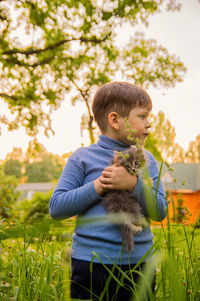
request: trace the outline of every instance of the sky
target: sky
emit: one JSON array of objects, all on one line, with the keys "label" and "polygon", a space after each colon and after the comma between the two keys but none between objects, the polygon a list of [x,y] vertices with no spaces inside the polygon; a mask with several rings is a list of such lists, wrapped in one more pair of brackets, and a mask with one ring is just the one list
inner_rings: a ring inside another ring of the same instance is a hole
[{"label": "sky", "polygon": [[[145,37],[157,40],[157,43],[167,48],[170,54],[174,54],[179,57],[187,69],[183,82],[179,83],[173,88],[150,88],[147,90],[152,99],[153,105],[153,114],[157,114],[160,110],[164,112],[166,117],[171,123],[174,128],[175,126],[176,137],[175,141],[185,149],[187,149],[190,141],[195,140],[196,136],[200,134],[200,33],[200,3],[196,0],[182,0],[183,5],[180,12],[166,12],[158,13],[149,18],[149,25],[147,28],[143,25],[138,25],[137,30],[145,32]],[[37,137],[40,143],[42,143],[48,151],[60,155],[75,150],[82,144],[89,145],[88,133],[86,131],[82,137],[80,133],[80,123],[82,114],[86,111],[85,105],[81,103],[72,106],[68,95],[66,95],[66,99],[58,110],[52,114],[52,125],[55,135],[50,135],[50,138],[46,138],[41,131]],[[8,132],[5,126],[2,126],[0,140],[0,160],[5,159],[7,153],[11,152],[14,147],[21,147],[24,151],[27,149],[30,138],[26,134],[24,129],[20,129],[12,132]],[[133,29],[124,25],[119,32],[118,40],[121,44],[128,42],[131,34],[133,34]],[[9,115],[6,104],[0,101],[0,112]]]}]

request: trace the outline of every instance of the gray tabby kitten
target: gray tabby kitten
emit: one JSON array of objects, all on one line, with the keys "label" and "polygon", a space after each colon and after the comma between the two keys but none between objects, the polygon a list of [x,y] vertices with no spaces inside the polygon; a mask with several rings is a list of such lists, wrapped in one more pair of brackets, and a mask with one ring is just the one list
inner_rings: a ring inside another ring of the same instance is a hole
[{"label": "gray tabby kitten", "polygon": [[[109,190],[103,197],[103,204],[107,212],[111,214],[122,214],[122,219],[125,212],[124,219],[124,223],[120,218],[120,230],[122,234],[122,239],[127,252],[131,252],[134,248],[133,235],[141,232],[143,227],[145,227],[147,223],[141,211],[141,209],[137,201],[132,197],[128,191],[116,190]],[[137,175],[139,171],[145,164],[145,160],[143,152],[141,147],[132,147],[122,152],[115,152],[115,155],[111,163],[111,165],[115,163],[119,164],[125,168],[129,173],[133,175]]]}]

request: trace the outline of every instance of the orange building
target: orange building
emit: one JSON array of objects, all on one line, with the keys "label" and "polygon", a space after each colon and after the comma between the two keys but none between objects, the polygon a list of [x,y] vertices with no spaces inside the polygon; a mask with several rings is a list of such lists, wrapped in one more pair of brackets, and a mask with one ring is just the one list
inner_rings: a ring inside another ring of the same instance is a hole
[{"label": "orange building", "polygon": [[[182,221],[186,224],[194,224],[199,217],[200,220],[200,164],[191,163],[174,163],[169,165],[171,167],[163,166],[161,179],[168,197],[169,205],[169,212],[170,220],[176,222],[180,222]],[[167,218],[163,222],[165,225],[167,222]]]}]

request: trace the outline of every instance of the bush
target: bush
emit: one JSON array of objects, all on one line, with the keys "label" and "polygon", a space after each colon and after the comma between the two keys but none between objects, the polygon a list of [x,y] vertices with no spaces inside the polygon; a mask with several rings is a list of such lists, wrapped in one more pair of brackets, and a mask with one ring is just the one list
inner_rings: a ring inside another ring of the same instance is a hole
[{"label": "bush", "polygon": [[3,171],[1,169],[0,171],[0,216],[2,216],[4,218],[10,218],[14,216],[14,205],[17,200],[18,200],[20,193],[21,192],[16,191],[17,186],[18,182],[15,176],[5,175]]},{"label": "bush", "polygon": [[28,200],[26,199],[23,201],[21,201],[18,207],[19,211],[21,211],[21,216],[22,222],[30,224],[30,223],[41,222],[44,220],[48,220],[50,219],[49,212],[49,201],[52,194],[52,191],[51,191],[47,193],[46,194],[38,192],[34,194],[32,200]]}]

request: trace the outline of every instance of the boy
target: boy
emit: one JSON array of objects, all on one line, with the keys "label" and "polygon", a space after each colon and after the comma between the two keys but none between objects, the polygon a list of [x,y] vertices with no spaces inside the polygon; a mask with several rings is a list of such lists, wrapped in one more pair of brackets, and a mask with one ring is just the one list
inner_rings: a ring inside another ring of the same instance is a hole
[{"label": "boy", "polygon": [[[97,223],[78,225],[79,217],[98,217],[106,213],[101,201],[101,196],[110,189],[121,190],[127,190],[132,197],[136,198],[145,216],[160,221],[165,218],[166,200],[161,182],[157,192],[157,214],[151,213],[148,208],[155,205],[154,195],[156,190],[158,174],[156,162],[152,154],[144,150],[150,176],[153,181],[153,190],[151,190],[151,197],[145,198],[144,187],[145,185],[140,177],[131,175],[125,169],[115,164],[109,167],[114,151],[122,151],[130,147],[135,142],[128,140],[125,120],[126,116],[130,125],[135,131],[133,135],[143,143],[148,134],[150,126],[148,119],[152,106],[150,97],[142,88],[125,82],[111,82],[100,87],[94,96],[92,108],[95,119],[102,133],[98,142],[88,147],[81,147],[71,155],[64,169],[50,201],[50,215],[54,218],[67,218],[78,214],[77,225],[74,231],[72,249],[72,269],[71,298],[84,300],[88,299],[97,300],[102,293],[109,277],[109,269],[116,277],[120,277],[118,269],[114,268],[113,263],[117,264],[126,273],[135,266],[153,245],[153,237],[149,225],[139,234],[134,237],[134,250],[129,254],[122,247],[122,239],[119,225]],[[130,300],[133,288],[128,280],[124,279],[124,285],[120,287],[113,278],[109,285],[108,292],[104,294],[104,300]],[[146,263],[142,263],[137,269],[142,269]],[[136,282],[138,273],[134,273],[133,277]],[[91,275],[89,266],[93,262]]]}]

